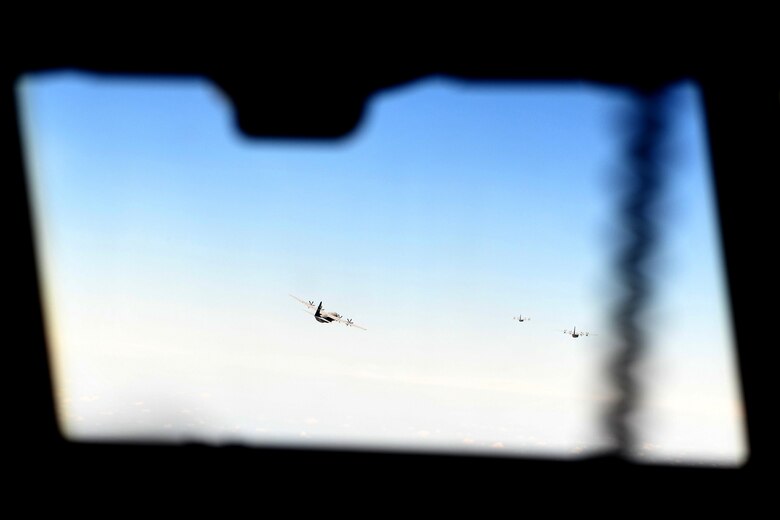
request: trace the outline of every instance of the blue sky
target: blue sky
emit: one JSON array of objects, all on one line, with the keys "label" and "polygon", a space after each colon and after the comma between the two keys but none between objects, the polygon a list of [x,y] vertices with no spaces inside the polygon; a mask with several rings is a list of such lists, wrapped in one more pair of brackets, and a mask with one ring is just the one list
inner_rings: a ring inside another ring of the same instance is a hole
[{"label": "blue sky", "polygon": [[[618,230],[614,181],[620,162],[619,118],[630,102],[622,92],[589,85],[472,85],[436,77],[382,92],[373,99],[356,134],[338,142],[250,140],[236,133],[231,107],[217,89],[203,80],[120,80],[70,72],[30,75],[18,85],[49,326],[63,429],[71,438],[139,437],[261,444],[334,444],[577,456],[604,445],[595,420],[610,391],[603,381],[602,364],[612,345],[608,313],[614,286],[609,263]],[[657,261],[658,301],[647,319],[654,349],[645,370],[648,391],[642,419],[642,457],[705,458],[738,464],[746,454],[739,418],[740,403],[699,99],[688,83],[676,89],[669,165],[673,179],[664,206],[667,239]],[[367,332],[317,323],[289,294],[319,302],[367,327]],[[599,335],[575,340],[559,332],[576,325]],[[510,319],[521,312],[533,320],[522,325]]]}]

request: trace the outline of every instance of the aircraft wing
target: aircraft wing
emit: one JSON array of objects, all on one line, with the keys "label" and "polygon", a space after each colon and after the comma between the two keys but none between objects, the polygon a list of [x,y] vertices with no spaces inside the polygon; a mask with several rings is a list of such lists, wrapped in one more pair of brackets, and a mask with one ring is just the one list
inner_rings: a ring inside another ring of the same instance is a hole
[{"label": "aircraft wing", "polygon": [[305,301],[290,294],[288,295],[290,296],[301,303],[305,305],[307,308],[312,309],[316,308],[316,305],[315,305],[310,302]]},{"label": "aircraft wing", "polygon": [[354,327],[363,330],[367,330],[367,329],[361,326],[354,323],[351,319],[339,318],[338,320],[339,322],[344,324],[349,327]]}]

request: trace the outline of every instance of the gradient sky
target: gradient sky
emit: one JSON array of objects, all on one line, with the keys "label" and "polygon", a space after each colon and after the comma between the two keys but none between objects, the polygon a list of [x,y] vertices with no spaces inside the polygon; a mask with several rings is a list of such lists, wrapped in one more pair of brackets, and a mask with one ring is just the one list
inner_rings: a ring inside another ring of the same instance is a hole
[{"label": "gradient sky", "polygon": [[[596,418],[611,395],[601,368],[614,343],[608,314],[615,287],[609,262],[620,232],[616,211],[621,150],[620,121],[631,101],[622,91],[587,84],[475,85],[436,77],[382,92],[374,97],[356,134],[338,142],[252,140],[238,134],[227,99],[205,80],[114,79],[73,72],[28,75],[18,85],[51,349],[62,429],[70,439],[132,438],[296,445],[354,445],[388,448],[580,456],[605,445]],[[653,349],[642,374],[647,396],[642,409],[639,457],[739,464],[746,458],[734,348],[725,293],[700,99],[693,84],[681,84],[675,91],[668,163],[672,178],[663,206],[666,241],[656,262],[657,302],[647,319]],[[317,323],[289,293],[350,317],[368,331]],[[575,325],[599,335],[574,339],[560,332]],[[510,319],[520,312],[533,318],[522,324]]]}]

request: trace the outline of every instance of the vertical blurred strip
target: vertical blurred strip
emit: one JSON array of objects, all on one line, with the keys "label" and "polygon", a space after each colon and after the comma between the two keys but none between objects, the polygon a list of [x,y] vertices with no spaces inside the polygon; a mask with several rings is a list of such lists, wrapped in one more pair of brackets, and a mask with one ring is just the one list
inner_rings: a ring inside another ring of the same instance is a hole
[{"label": "vertical blurred strip", "polygon": [[653,282],[650,271],[660,232],[656,211],[668,178],[663,164],[668,112],[668,88],[664,85],[633,91],[634,100],[624,121],[620,141],[624,149],[619,180],[619,215],[624,236],[616,251],[615,270],[620,291],[612,312],[612,320],[617,341],[613,355],[608,361],[608,377],[616,392],[616,400],[606,408],[605,426],[617,452],[627,459],[634,451],[636,437],[632,427],[632,414],[641,398],[641,390],[636,374],[647,347],[646,333],[642,326],[643,314],[652,297]]}]

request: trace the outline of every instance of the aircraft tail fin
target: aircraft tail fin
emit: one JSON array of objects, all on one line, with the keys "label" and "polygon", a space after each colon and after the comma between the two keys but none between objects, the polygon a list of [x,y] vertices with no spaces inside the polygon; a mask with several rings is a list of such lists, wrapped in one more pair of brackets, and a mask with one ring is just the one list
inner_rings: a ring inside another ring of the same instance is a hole
[{"label": "aircraft tail fin", "polygon": [[315,315],[315,316],[319,316],[322,308],[322,302],[320,302],[316,310]]}]

